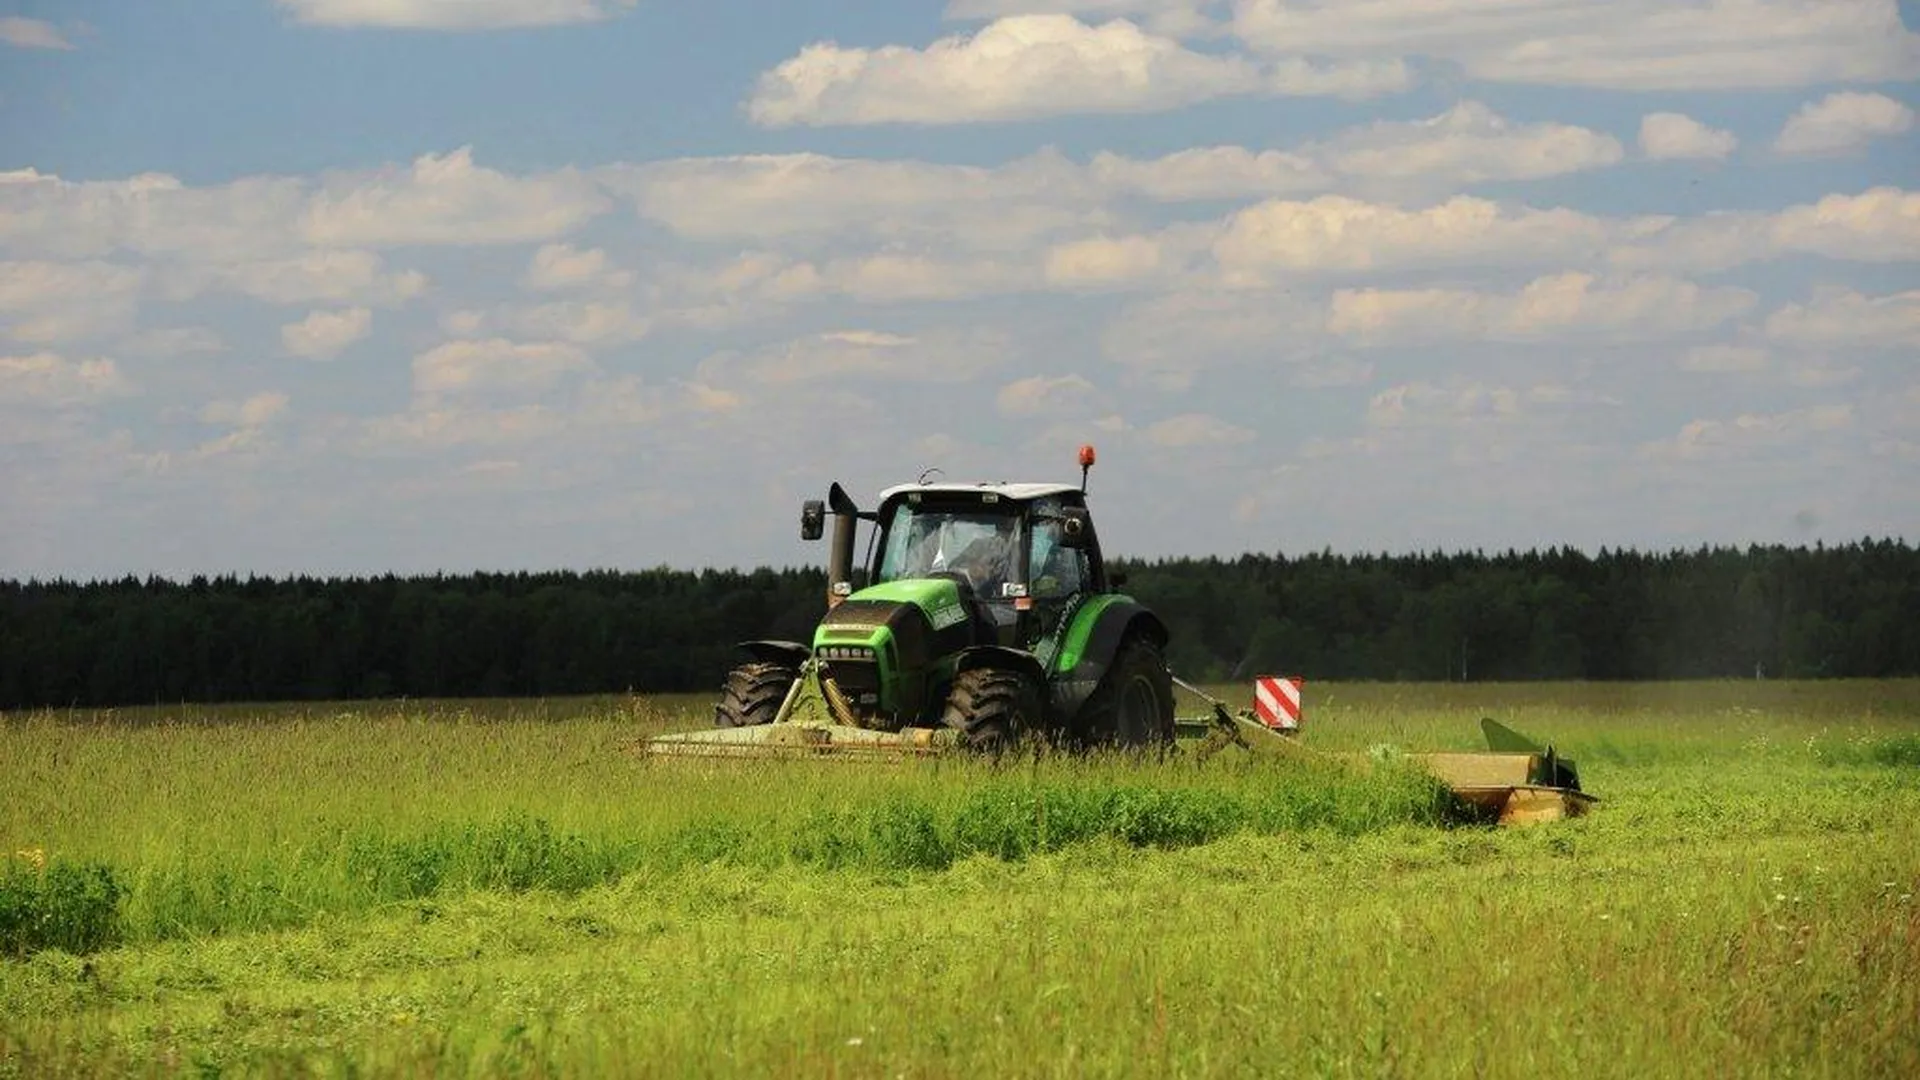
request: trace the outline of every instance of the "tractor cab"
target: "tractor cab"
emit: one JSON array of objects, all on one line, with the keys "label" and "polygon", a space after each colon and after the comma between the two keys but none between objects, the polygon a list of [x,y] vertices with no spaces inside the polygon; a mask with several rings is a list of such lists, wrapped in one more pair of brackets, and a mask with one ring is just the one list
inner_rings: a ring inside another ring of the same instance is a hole
[{"label": "tractor cab", "polygon": [[1028,648],[1051,631],[1076,597],[1105,589],[1104,573],[1082,492],[1069,486],[1037,484],[907,485],[885,491],[876,513],[866,580],[868,587],[918,580],[949,580],[959,586],[960,598],[978,629],[978,643]]}]

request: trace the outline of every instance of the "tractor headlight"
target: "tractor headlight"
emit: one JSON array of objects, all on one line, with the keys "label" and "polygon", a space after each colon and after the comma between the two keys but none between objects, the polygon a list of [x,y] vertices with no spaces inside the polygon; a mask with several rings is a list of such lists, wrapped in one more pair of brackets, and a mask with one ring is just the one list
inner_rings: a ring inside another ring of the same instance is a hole
[{"label": "tractor headlight", "polygon": [[822,646],[817,653],[823,658],[830,661],[835,660],[872,660],[875,652],[868,646]]}]

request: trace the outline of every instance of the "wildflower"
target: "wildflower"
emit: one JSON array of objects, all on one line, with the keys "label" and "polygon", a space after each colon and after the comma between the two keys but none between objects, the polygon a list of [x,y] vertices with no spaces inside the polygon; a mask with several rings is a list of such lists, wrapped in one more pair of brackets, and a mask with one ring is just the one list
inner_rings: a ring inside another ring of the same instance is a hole
[{"label": "wildflower", "polygon": [[846,1045],[855,1047],[863,1045],[864,1039],[859,1036],[854,1036],[846,1039]]},{"label": "wildflower", "polygon": [[37,846],[35,847],[21,849],[16,852],[16,856],[29,864],[36,870],[44,870],[46,863],[46,856],[43,848]]}]

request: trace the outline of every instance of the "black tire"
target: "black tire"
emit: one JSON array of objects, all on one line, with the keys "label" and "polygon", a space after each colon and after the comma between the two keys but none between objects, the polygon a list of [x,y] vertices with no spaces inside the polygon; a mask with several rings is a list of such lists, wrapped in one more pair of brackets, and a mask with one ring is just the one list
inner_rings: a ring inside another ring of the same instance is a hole
[{"label": "black tire", "polygon": [[1175,741],[1174,707],[1171,674],[1157,646],[1147,638],[1135,634],[1123,643],[1099,686],[1084,705],[1078,726],[1084,744],[1092,748],[1118,748],[1130,750],[1169,749]]},{"label": "black tire", "polygon": [[793,683],[799,676],[798,669],[790,665],[762,662],[751,662],[735,668],[726,679],[721,700],[715,705],[715,726],[723,728],[747,727],[768,724],[774,720]]},{"label": "black tire", "polygon": [[976,668],[961,672],[955,679],[947,698],[941,721],[944,725],[960,732],[962,744],[970,750],[996,756],[1009,750],[1024,736],[1039,729],[1043,720],[1040,691],[1029,676],[1015,671],[995,668]]}]

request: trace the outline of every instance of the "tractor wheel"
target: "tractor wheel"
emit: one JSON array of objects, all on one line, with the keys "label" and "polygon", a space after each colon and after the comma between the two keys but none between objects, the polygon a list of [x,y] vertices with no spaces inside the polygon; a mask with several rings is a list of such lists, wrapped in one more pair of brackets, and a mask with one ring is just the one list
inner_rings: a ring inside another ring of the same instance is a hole
[{"label": "tractor wheel", "polygon": [[799,676],[798,670],[790,665],[762,662],[752,662],[737,667],[727,676],[721,700],[715,705],[715,726],[725,728],[747,727],[768,724],[774,720],[792,685]]},{"label": "tractor wheel", "polygon": [[963,745],[972,750],[997,756],[1011,748],[1018,739],[1040,727],[1043,717],[1040,697],[1032,679],[1018,672],[993,668],[976,668],[961,672],[955,679],[948,696],[942,718],[943,724],[960,732]]},{"label": "tractor wheel", "polygon": [[1158,648],[1148,639],[1134,635],[1121,646],[1102,681],[1083,709],[1079,726],[1084,741],[1091,746],[1136,749],[1171,747],[1175,738],[1174,711],[1171,674]]}]

